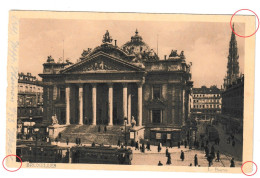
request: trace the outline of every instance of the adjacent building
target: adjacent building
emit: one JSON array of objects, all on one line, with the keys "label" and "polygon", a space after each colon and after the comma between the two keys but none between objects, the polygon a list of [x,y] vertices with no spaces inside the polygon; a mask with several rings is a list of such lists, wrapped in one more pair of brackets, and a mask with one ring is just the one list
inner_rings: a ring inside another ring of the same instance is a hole
[{"label": "adjacent building", "polygon": [[36,77],[31,75],[31,73],[23,74],[25,73],[19,73],[18,76],[18,99],[17,103],[18,109],[17,107],[18,127],[18,132],[26,134],[29,133],[30,129],[34,124],[42,122],[43,114],[43,89],[42,85],[40,81],[38,81]]},{"label": "adjacent building", "polygon": [[[171,141],[175,143],[186,137],[186,124],[189,119],[189,105],[190,100],[189,96],[193,84],[190,71],[191,65],[186,63],[184,52],[177,53],[177,50],[172,50],[170,55],[160,60],[155,51],[148,46],[136,30],[135,34],[121,47],[117,46],[117,41],[112,39],[108,31],[104,35],[101,45],[93,49],[84,50],[77,63],[73,64],[67,61],[62,63],[56,62],[50,55],[43,65],[43,73],[39,74],[44,84],[43,94],[44,100],[44,124],[51,125],[53,116],[56,116],[59,124],[76,132],[78,125],[87,127],[89,124],[93,127],[106,125],[108,129],[120,127],[125,124],[129,127],[134,124],[129,137],[131,139],[147,139],[155,143],[161,141],[164,143]],[[75,126],[74,130],[70,128]]]},{"label": "adjacent building", "polygon": [[[243,123],[244,89],[244,75],[240,73],[239,72],[239,60],[238,62],[239,57],[236,38],[235,34],[232,31],[229,47],[229,52],[227,66],[227,74],[225,78],[224,79],[224,90],[222,94],[223,99],[222,114],[222,121],[226,127],[225,127],[227,132],[232,133],[243,133]],[[233,27],[234,29],[234,24]]]},{"label": "adjacent building", "polygon": [[216,118],[220,113],[221,115],[222,102],[221,89],[217,88],[216,86],[212,86],[208,88],[205,86],[200,87],[202,88],[193,88],[192,91],[192,97],[193,103],[191,111],[191,117],[196,120],[206,120],[211,121]]}]

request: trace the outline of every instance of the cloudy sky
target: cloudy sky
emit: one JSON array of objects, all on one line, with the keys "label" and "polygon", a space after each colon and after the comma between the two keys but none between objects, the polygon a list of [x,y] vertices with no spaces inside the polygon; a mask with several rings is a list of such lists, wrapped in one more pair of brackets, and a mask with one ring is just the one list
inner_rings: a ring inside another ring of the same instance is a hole
[{"label": "cloudy sky", "polygon": [[[186,62],[192,62],[192,79],[194,82],[194,87],[217,85],[219,88],[223,83],[223,79],[226,73],[227,67],[227,60],[229,44],[231,33],[229,23],[187,22],[169,22],[127,21],[101,21],[79,20],[66,20],[44,19],[20,19],[20,26],[19,70],[19,72],[31,72],[33,76],[43,72],[42,64],[46,62],[47,56],[52,55],[56,61],[63,56],[63,40],[64,44],[65,59],[68,58],[74,63],[79,58],[83,50],[89,48],[94,48],[102,43],[102,38],[106,30],[109,30],[111,37],[117,40],[117,44],[120,46],[127,42],[133,35],[137,28],[143,39],[150,47],[156,51],[157,41],[158,36],[159,49],[158,52],[162,60],[164,55],[169,55],[172,49],[178,50],[178,53],[183,50],[186,57]],[[236,37],[238,44],[240,72],[244,72],[244,49],[245,43],[244,38]],[[244,35],[244,24],[235,24],[235,30],[239,35]]]}]

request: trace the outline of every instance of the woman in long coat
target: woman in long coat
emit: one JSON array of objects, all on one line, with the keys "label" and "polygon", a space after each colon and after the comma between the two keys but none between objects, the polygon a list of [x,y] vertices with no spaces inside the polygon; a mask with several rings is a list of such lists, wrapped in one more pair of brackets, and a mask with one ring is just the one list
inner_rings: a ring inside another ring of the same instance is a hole
[{"label": "woman in long coat", "polygon": [[194,166],[196,167],[198,165],[198,161],[197,154],[195,154],[194,159]]},{"label": "woman in long coat", "polygon": [[181,153],[180,158],[183,162],[184,161],[184,157],[185,158],[183,150],[181,150]]},{"label": "woman in long coat", "polygon": [[171,164],[171,154],[169,152],[167,158],[168,158],[166,164],[169,165]]}]

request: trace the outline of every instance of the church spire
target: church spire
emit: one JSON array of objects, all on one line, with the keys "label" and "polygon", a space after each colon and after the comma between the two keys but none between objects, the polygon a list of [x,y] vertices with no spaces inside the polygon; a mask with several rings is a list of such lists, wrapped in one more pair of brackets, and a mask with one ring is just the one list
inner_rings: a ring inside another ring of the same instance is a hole
[{"label": "church spire", "polygon": [[234,23],[233,25],[233,30],[231,34],[231,37],[229,45],[229,53],[228,57],[227,70],[226,85],[229,85],[233,83],[239,76],[239,64],[238,60],[239,58],[237,44],[235,33],[233,32],[234,30]]}]

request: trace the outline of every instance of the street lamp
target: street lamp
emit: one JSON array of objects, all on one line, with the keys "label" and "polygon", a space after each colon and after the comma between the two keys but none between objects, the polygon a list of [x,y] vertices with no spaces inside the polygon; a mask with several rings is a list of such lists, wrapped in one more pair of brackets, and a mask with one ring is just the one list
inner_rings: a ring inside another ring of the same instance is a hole
[{"label": "street lamp", "polygon": [[127,118],[125,116],[124,120],[125,128],[125,145],[127,149],[127,139],[126,130]]}]

